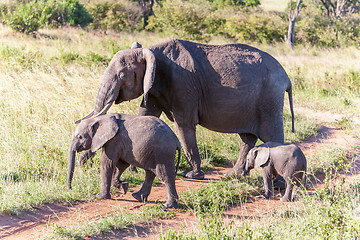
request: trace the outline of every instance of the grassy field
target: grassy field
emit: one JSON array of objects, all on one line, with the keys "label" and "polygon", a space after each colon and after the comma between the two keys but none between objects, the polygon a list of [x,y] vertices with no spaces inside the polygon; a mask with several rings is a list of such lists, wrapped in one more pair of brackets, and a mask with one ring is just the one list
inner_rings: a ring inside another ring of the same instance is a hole
[{"label": "grassy field", "polygon": [[[144,47],[167,39],[151,33],[119,34],[93,32],[72,28],[66,28],[54,30],[41,30],[35,38],[13,32],[2,26],[0,30],[0,207],[0,213],[20,214],[41,204],[57,201],[93,201],[99,190],[99,173],[97,156],[92,167],[88,164],[85,168],[75,167],[74,189],[69,192],[66,188],[68,146],[75,127],[74,121],[89,112],[93,107],[98,88],[104,71],[113,54],[119,50],[129,48],[133,41],[139,41]],[[320,49],[309,47],[296,47],[294,51],[289,50],[284,43],[275,45],[256,45],[277,58],[287,71],[294,85],[294,93],[295,113],[297,106],[333,112],[351,116],[360,110],[359,90],[360,78],[360,52],[359,48],[335,49]],[[202,223],[198,239],[212,239],[203,236],[217,231],[222,235],[218,237],[246,236],[250,239],[277,239],[281,236],[291,239],[305,235],[312,239],[314,233],[321,238],[329,228],[335,228],[339,234],[334,235],[334,239],[351,238],[359,233],[358,216],[359,205],[358,200],[359,185],[339,186],[335,189],[327,189],[315,196],[303,199],[304,205],[298,209],[288,209],[280,210],[267,219],[242,222],[238,222],[233,226],[216,223],[216,216]],[[217,162],[234,161],[240,149],[238,136],[234,134],[220,134],[198,127],[198,142],[205,169],[209,168]],[[231,199],[225,207],[243,200],[238,197],[234,200],[233,195],[239,196],[243,193],[250,194],[256,189],[262,189],[258,174],[244,180],[232,180],[223,182],[221,186],[201,190]],[[291,134],[289,108],[286,96],[284,111],[286,142],[302,141],[317,133],[318,126],[311,117],[296,113],[296,134]],[[309,172],[323,171],[345,157],[343,150],[329,147],[322,152],[308,156],[311,162]],[[212,213],[215,209],[200,209],[190,203],[198,202],[200,207],[205,196],[187,192],[182,198],[184,209],[198,213]],[[136,114],[140,99],[114,106],[109,111]],[[86,236],[94,234],[89,230],[66,230],[54,227],[54,235],[66,232],[67,236]],[[142,181],[144,173],[134,174],[129,171],[124,176],[132,186]],[[348,122],[342,126],[355,136],[359,135],[357,123]],[[167,239],[179,239],[181,232],[173,232],[169,231],[162,236]],[[214,38],[210,43],[226,43],[225,39]],[[268,1],[262,5],[268,8],[276,1]],[[229,194],[215,190],[229,187]],[[220,206],[215,214],[221,214],[224,206]],[[146,221],[146,216],[130,217]],[[183,239],[194,239],[185,234]],[[166,210],[154,210],[159,214]],[[325,220],[334,225],[325,225]],[[320,213],[329,213],[326,217]],[[187,167],[183,160],[182,167]],[[132,222],[125,220],[125,225]],[[109,224],[113,228],[117,224]],[[171,127],[175,126],[167,121]]]}]

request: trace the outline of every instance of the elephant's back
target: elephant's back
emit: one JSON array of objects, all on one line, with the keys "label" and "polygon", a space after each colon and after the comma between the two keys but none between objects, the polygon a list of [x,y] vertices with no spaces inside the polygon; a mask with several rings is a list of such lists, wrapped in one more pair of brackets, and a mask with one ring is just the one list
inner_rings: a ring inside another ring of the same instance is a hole
[{"label": "elephant's back", "polygon": [[168,125],[158,118],[153,116],[138,116],[125,122],[125,128],[128,129],[129,136],[133,142],[138,145],[143,145],[147,144],[154,148],[160,145],[166,145],[176,149],[178,140],[175,134]]}]

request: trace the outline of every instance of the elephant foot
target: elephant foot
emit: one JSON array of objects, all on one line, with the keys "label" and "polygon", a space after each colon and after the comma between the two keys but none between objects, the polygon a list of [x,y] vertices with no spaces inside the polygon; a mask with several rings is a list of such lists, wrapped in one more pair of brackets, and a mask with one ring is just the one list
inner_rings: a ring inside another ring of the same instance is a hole
[{"label": "elephant foot", "polygon": [[190,169],[185,171],[184,171],[181,175],[186,178],[197,179],[201,180],[204,179],[205,174],[204,173],[201,169],[195,172],[194,170]]},{"label": "elephant foot", "polygon": [[112,185],[113,186],[119,189],[120,193],[125,194],[127,193],[129,185],[129,182],[125,181],[123,181],[113,180]]},{"label": "elephant foot", "polygon": [[272,195],[273,194],[268,194],[264,193],[263,195],[265,199],[270,199]]},{"label": "elephant foot", "polygon": [[178,203],[175,201],[168,201],[162,205],[167,208],[175,208],[175,209],[179,208]]},{"label": "elephant foot", "polygon": [[131,195],[137,200],[141,202],[145,202],[143,203],[147,202],[148,195],[145,195],[138,192],[134,193]]},{"label": "elephant foot", "polygon": [[291,202],[291,199],[288,197],[283,196],[280,200],[283,202]]},{"label": "elephant foot", "polygon": [[248,174],[249,173],[244,173],[244,172],[240,174],[240,173],[233,168],[231,169],[225,173],[224,172],[224,177],[234,177],[232,176],[237,177],[239,177],[239,173],[241,178],[242,177]]},{"label": "elephant foot", "polygon": [[111,199],[111,195],[109,193],[107,194],[99,193],[97,196],[97,198],[102,199]]}]

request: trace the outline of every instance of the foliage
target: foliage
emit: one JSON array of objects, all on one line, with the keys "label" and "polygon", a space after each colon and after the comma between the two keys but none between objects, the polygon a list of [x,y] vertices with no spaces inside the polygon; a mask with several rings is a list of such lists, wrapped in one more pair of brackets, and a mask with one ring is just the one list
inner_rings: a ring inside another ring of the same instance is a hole
[{"label": "foliage", "polygon": [[74,26],[78,26],[85,27],[93,20],[83,5],[77,0],[44,0],[40,1],[34,0],[29,2],[18,4],[15,9],[8,9],[8,11],[5,15],[5,21],[14,30],[25,33],[31,33],[37,31],[40,27],[49,26],[55,26],[68,24]]},{"label": "foliage", "polygon": [[349,16],[345,16],[342,18],[338,18],[333,20],[322,14],[320,9],[313,5],[309,4],[308,3],[301,13],[297,24],[295,38],[297,39],[294,41],[301,43],[324,47],[336,47],[354,45],[359,45],[360,41],[360,15],[356,14]]},{"label": "foliage", "polygon": [[192,40],[203,40],[207,38],[205,30],[208,25],[206,22],[207,16],[211,13],[209,8],[204,8],[200,4],[196,4],[189,1],[174,0],[174,1],[167,0],[162,3],[162,7],[158,6],[154,8],[154,16],[150,16],[149,19],[147,29],[155,31],[163,32],[172,36],[176,36],[180,38],[184,38]]},{"label": "foliage", "polygon": [[141,8],[136,4],[132,2],[126,1],[110,1],[108,2],[100,2],[96,3],[89,8],[89,11],[94,20],[91,27],[95,29],[110,29],[118,32],[126,30],[129,31],[140,30],[142,26],[141,25]]},{"label": "foliage", "polygon": [[38,1],[39,7],[41,11],[41,17],[40,21],[43,26],[53,25],[62,25],[69,24],[72,26],[79,26],[84,27],[88,25],[92,20],[90,15],[84,6],[77,0],[49,0],[45,1]]},{"label": "foliage", "polygon": [[8,12],[5,17],[5,20],[8,25],[14,30],[25,33],[31,33],[37,31],[40,27],[41,26],[40,21],[40,13],[37,8],[38,5],[36,1],[35,1],[24,4],[20,4],[14,12]]},{"label": "foliage", "polygon": [[223,32],[230,37],[235,38],[239,42],[253,42],[268,43],[281,42],[283,39],[286,32],[287,23],[283,21],[281,17],[278,15],[270,13],[266,13],[262,11],[242,11],[234,16],[227,19],[223,27]]}]

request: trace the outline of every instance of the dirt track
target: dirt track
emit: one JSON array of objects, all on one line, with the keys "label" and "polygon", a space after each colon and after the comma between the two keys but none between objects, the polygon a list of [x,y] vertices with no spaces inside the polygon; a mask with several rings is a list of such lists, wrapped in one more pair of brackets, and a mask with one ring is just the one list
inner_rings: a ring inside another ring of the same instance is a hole
[{"label": "dirt track", "polygon": [[[64,226],[103,217],[115,212],[137,211],[141,208],[143,204],[136,201],[131,197],[131,192],[139,190],[140,186],[138,186],[125,195],[119,194],[112,195],[113,200],[101,200],[93,202],[83,203],[62,203],[46,205],[31,213],[27,213],[20,216],[16,216],[0,215],[0,239],[35,239],[44,235],[51,227],[52,222],[58,225]],[[326,144],[330,144],[349,149],[353,146],[360,145],[360,140],[347,135],[344,130],[334,127],[334,122],[341,119],[342,115],[336,115],[326,112],[315,112],[311,110],[301,108],[297,111],[302,114],[310,110],[311,114],[321,126],[318,135],[310,138],[304,142],[298,144],[302,149],[306,155],[319,149]],[[181,222],[189,232],[197,227],[197,223],[196,218],[189,213],[185,213],[176,209],[176,219],[164,220],[148,224],[141,224],[132,229],[115,233],[107,236],[107,238],[114,239],[116,238],[129,239],[139,238],[144,239],[155,239],[161,231],[165,231],[170,227],[174,229],[179,229]],[[250,202],[233,208],[225,213],[230,217],[246,219],[249,217],[260,216],[269,212],[280,205],[288,205],[297,203],[281,203],[276,196],[276,200],[265,200],[261,198],[255,198]],[[230,167],[228,168],[217,168],[207,174],[206,179],[201,181],[178,178],[176,184],[178,193],[191,189],[196,189],[212,181],[218,181],[221,177]],[[153,187],[148,204],[156,204],[157,201],[166,201],[166,191],[163,185]],[[357,155],[353,155],[354,165],[354,170],[350,175],[346,176],[349,181],[356,181],[359,179],[358,162],[360,162]],[[354,118],[353,121],[356,122],[359,120]]]}]

